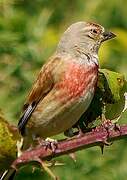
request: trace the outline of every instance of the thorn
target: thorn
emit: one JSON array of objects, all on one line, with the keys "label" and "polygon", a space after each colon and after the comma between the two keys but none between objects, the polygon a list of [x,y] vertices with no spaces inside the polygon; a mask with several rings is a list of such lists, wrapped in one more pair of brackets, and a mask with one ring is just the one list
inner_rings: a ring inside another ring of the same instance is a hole
[{"label": "thorn", "polygon": [[109,146],[113,144],[112,142],[108,142],[106,139],[105,142],[104,140],[100,146],[102,155],[103,155],[104,151],[104,146]]},{"label": "thorn", "polygon": [[75,153],[70,153],[69,155],[71,159],[75,162],[76,162],[76,157]]},{"label": "thorn", "polygon": [[55,160],[50,160],[52,161],[46,161],[45,163],[47,167],[60,166],[62,166],[66,164]]},{"label": "thorn", "polygon": [[48,167],[57,166],[62,166],[66,164],[58,161],[53,160],[53,161],[48,162],[48,166],[47,164]]},{"label": "thorn", "polygon": [[64,166],[66,164],[61,162],[56,161],[54,165],[57,166]]},{"label": "thorn", "polygon": [[102,156],[104,152],[104,144],[100,145]]}]

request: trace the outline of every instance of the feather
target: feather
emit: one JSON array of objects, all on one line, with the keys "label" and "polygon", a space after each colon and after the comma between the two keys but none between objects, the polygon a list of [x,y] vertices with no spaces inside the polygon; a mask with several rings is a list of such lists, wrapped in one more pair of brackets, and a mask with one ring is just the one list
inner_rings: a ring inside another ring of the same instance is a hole
[{"label": "feather", "polygon": [[0,177],[0,180],[13,180],[16,173],[16,170],[11,168],[9,169],[4,171]]},{"label": "feather", "polygon": [[24,134],[25,124],[26,126],[27,122],[31,116],[32,114],[32,113],[36,107],[37,105],[37,103],[33,102],[34,103],[30,104],[21,117],[18,124],[18,128],[22,135]]},{"label": "feather", "polygon": [[24,106],[24,112],[20,119],[18,124],[18,128],[22,135],[24,135],[24,133],[25,127],[32,114],[39,102],[43,100],[43,99],[49,92],[53,87],[54,85],[54,80],[53,73],[52,73],[55,67],[59,64],[60,60],[61,59],[57,57],[53,57],[48,63],[43,66],[39,74],[38,75],[37,79],[34,84],[32,88],[32,89],[28,95],[26,102]]}]

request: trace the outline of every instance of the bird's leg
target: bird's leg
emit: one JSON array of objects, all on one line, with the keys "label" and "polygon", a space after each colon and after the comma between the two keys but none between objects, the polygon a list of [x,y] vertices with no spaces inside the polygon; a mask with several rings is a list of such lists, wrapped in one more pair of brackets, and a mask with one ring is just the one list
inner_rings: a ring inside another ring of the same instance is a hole
[{"label": "bird's leg", "polygon": [[78,127],[78,133],[77,137],[80,137],[84,135],[83,131],[82,130],[78,124],[77,129]]},{"label": "bird's leg", "polygon": [[71,129],[66,130],[64,133],[65,136],[70,137],[72,137],[76,134],[73,132],[73,128],[69,128]]}]

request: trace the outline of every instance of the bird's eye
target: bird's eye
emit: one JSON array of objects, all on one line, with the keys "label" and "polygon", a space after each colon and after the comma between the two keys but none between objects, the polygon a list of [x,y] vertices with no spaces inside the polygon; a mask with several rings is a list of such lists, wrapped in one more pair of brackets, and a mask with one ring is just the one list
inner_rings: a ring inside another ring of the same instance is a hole
[{"label": "bird's eye", "polygon": [[92,32],[96,34],[98,33],[96,29],[91,29],[91,33]]},{"label": "bird's eye", "polygon": [[96,33],[97,33],[97,30],[94,29],[93,32]]}]

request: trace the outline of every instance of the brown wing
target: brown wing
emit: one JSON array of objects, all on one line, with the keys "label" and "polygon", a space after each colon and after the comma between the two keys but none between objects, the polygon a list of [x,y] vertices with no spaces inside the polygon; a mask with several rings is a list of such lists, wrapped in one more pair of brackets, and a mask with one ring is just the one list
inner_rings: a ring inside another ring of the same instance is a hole
[{"label": "brown wing", "polygon": [[18,128],[22,135],[24,134],[24,129],[27,122],[28,121],[40,100],[42,100],[46,95],[53,87],[54,85],[53,70],[57,65],[58,63],[59,65],[60,58],[56,57],[53,57],[48,63],[43,66],[37,78],[37,79],[34,84],[31,91],[30,92],[27,98],[27,100],[24,106],[24,112],[20,119],[18,124]]}]

